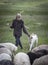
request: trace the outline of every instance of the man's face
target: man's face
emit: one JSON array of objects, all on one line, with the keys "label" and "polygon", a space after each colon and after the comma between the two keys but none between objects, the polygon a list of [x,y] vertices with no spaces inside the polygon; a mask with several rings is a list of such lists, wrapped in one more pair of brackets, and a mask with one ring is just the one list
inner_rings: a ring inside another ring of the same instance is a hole
[{"label": "man's face", "polygon": [[22,18],[19,16],[17,16],[16,19],[19,20]]}]

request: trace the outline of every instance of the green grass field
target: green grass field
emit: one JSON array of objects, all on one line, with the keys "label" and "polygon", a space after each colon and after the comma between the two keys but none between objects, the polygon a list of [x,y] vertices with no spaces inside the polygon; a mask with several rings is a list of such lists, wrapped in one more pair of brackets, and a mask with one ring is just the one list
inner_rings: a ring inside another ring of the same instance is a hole
[{"label": "green grass field", "polygon": [[[0,3],[0,42],[11,42],[15,44],[15,39],[13,35],[13,30],[11,30],[9,25],[6,24],[9,23],[11,25],[13,19],[15,19],[16,15],[16,13],[21,13],[22,15],[22,19],[23,19],[25,24],[27,27],[28,32],[31,34],[32,33],[36,33],[38,35],[39,39],[39,45],[42,44],[48,44],[48,0],[1,0]],[[21,36],[21,41],[23,46],[23,50],[20,49],[20,46],[17,52],[22,51],[27,52],[29,48],[28,38],[23,32],[22,38]]]}]

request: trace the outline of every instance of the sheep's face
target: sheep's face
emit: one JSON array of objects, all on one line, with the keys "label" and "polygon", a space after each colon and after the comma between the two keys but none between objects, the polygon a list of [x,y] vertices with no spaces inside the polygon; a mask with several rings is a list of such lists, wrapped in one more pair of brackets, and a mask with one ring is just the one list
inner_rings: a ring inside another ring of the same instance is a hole
[{"label": "sheep's face", "polygon": [[33,32],[30,36],[30,40],[32,40],[35,34]]}]

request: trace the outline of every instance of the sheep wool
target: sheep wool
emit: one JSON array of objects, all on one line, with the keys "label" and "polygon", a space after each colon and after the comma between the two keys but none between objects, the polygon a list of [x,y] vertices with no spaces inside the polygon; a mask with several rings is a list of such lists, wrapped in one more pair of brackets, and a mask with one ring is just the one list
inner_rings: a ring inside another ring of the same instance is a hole
[{"label": "sheep wool", "polygon": [[48,51],[48,45],[42,44],[44,45],[39,45],[39,46],[34,48],[33,50],[32,48],[32,52],[36,52],[43,49]]},{"label": "sheep wool", "polygon": [[12,61],[8,60],[2,60],[1,62],[0,60],[0,65],[14,65],[14,63]]},{"label": "sheep wool", "polygon": [[1,53],[3,54],[0,54],[0,61],[4,60],[8,60],[12,61],[11,56],[5,53]]},{"label": "sheep wool", "polygon": [[6,53],[10,55],[11,57],[12,55],[12,54],[10,50],[4,47],[3,47],[1,48],[0,49],[0,55],[2,53]]},{"label": "sheep wool", "polygon": [[6,43],[0,43],[0,45],[2,45],[9,49],[11,52],[16,52],[17,48],[13,43],[8,42]]},{"label": "sheep wool", "polygon": [[34,61],[33,65],[48,65],[48,55],[44,55],[46,56],[43,56],[39,58]]},{"label": "sheep wool", "polygon": [[17,65],[30,65],[30,61],[28,55],[26,53],[20,52],[16,54],[14,58],[14,64]]}]

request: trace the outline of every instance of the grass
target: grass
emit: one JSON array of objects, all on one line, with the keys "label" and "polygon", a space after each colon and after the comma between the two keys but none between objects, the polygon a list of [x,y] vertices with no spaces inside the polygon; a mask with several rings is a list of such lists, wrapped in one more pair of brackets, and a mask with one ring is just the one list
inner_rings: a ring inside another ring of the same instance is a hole
[{"label": "grass", "polygon": [[[48,44],[48,0],[13,0],[15,1],[11,0],[1,0],[0,3],[0,42],[11,42],[15,44],[15,39],[13,35],[13,30],[11,30],[9,25],[7,25],[8,22],[11,26],[12,20],[16,17],[16,13],[20,12],[22,15],[22,17],[26,26],[29,27],[27,29],[30,34],[33,32],[37,34],[39,38],[39,45],[42,44]],[[17,52],[24,51],[24,52],[28,52],[29,51],[29,47],[28,38],[26,34],[25,36],[24,32],[21,38],[21,41],[23,46],[23,50],[19,49],[21,48],[19,47]]]}]

